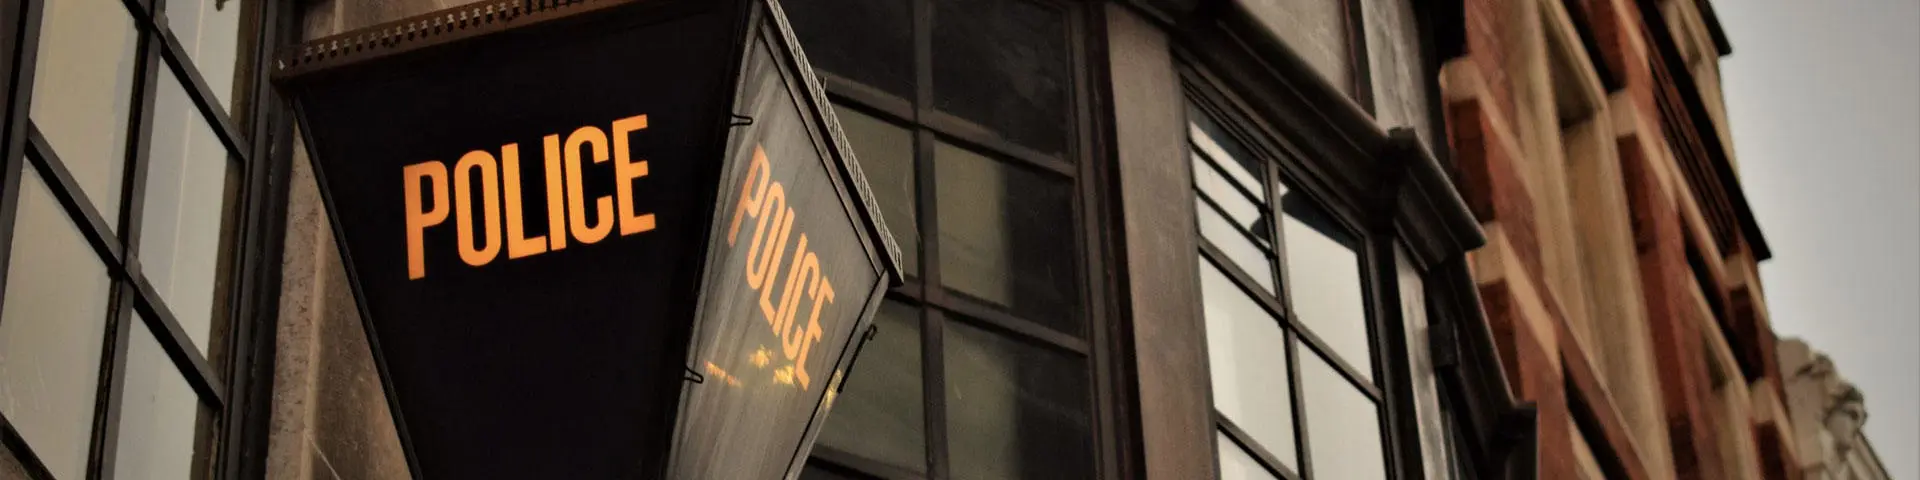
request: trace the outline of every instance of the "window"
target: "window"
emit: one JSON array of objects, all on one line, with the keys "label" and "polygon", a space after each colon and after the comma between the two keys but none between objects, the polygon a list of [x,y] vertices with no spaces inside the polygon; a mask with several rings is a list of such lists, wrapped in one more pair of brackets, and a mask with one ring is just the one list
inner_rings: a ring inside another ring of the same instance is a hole
[{"label": "window", "polygon": [[240,0],[163,0],[150,4],[107,0],[44,0],[19,37],[0,43],[35,47],[34,62],[7,66],[33,83],[20,104],[8,105],[9,120],[26,122],[25,134],[0,140],[0,146],[19,146],[23,159],[8,159],[0,178],[18,178],[17,186],[0,192],[11,227],[0,232],[0,415],[13,427],[12,454],[50,478],[211,478],[237,475],[221,465],[234,411],[229,385],[236,367],[232,324],[237,307],[235,278],[243,240],[241,208],[247,198],[264,198],[261,189],[248,189],[247,174],[261,167],[244,132],[265,127],[250,114],[252,87],[258,83],[263,2]]},{"label": "window", "polygon": [[1081,232],[1082,162],[1076,148],[1071,5],[1029,0],[793,0],[783,6],[835,104],[837,114],[905,257],[906,284],[890,292],[876,319],[879,334],[864,349],[825,426],[803,478],[1091,478],[1096,476],[1097,390],[1092,370],[1095,319],[1088,310],[1086,235]]},{"label": "window", "polygon": [[1190,111],[1189,135],[1200,249],[1198,259],[1211,381],[1219,468],[1222,479],[1388,479],[1382,391],[1376,384],[1372,318],[1367,301],[1367,242],[1303,191],[1289,187],[1276,163],[1258,156],[1198,106]]}]

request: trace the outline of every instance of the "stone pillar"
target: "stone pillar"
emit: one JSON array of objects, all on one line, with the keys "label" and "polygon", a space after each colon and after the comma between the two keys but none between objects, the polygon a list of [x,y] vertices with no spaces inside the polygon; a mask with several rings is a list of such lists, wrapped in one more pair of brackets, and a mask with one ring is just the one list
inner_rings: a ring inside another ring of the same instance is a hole
[{"label": "stone pillar", "polygon": [[[279,480],[409,479],[407,466],[372,357],[371,352],[304,146],[296,142],[291,174],[278,327],[266,477]],[[471,2],[467,0],[324,0],[305,3],[302,38],[313,39]]]}]

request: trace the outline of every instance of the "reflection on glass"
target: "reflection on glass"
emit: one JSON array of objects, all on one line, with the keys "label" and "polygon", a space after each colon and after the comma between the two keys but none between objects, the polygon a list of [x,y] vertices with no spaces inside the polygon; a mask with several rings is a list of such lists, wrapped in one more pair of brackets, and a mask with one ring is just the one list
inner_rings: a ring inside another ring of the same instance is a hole
[{"label": "reflection on glass", "polygon": [[209,420],[196,394],[145,324],[142,317],[135,315],[128,347],[120,418],[119,443],[116,450],[115,477],[122,479],[183,479],[204,477],[210,459],[209,444],[197,440],[210,431]]},{"label": "reflection on glass", "polygon": [[30,115],[33,124],[37,127],[110,228],[118,228],[129,110],[132,92],[136,36],[134,24],[122,2],[111,0],[46,0],[41,25]]},{"label": "reflection on glass", "polygon": [[815,69],[870,86],[902,98],[914,98],[913,41],[911,32],[912,2],[900,0],[795,0],[781,2],[796,34],[800,40],[810,63]]},{"label": "reflection on glass", "polygon": [[1254,244],[1252,240],[1229,224],[1218,211],[1200,200],[1196,199],[1196,213],[1200,231],[1203,237],[1228,256],[1235,265],[1254,279],[1266,291],[1270,293],[1275,292],[1273,270],[1266,252]]},{"label": "reflection on glass", "polygon": [[1216,169],[1198,155],[1191,155],[1191,160],[1196,188],[1214,203],[1219,205],[1228,218],[1241,228],[1255,234],[1264,246],[1268,238],[1266,218],[1266,207],[1250,199],[1238,190]]},{"label": "reflection on glass", "polygon": [[1067,333],[1078,335],[1082,329],[1077,307],[1076,272],[1077,259],[1069,185],[943,142],[935,146],[941,283],[956,292],[1009,309],[1012,313]]},{"label": "reflection on glass", "polygon": [[164,12],[169,26],[221,107],[231,110],[236,92],[244,89],[244,81],[238,81],[237,76],[244,76],[251,69],[240,69],[241,45],[246,42],[242,37],[242,25],[246,18],[251,17],[259,2],[243,0],[166,0]]},{"label": "reflection on glass", "polygon": [[1267,312],[1210,262],[1203,259],[1199,261],[1214,407],[1290,468],[1295,465],[1294,429],[1290,401],[1288,368],[1285,355],[1286,340],[1278,319]]},{"label": "reflection on glass", "polygon": [[50,189],[32,168],[26,168],[20,184],[14,235],[0,314],[0,410],[56,479],[71,480],[85,478],[101,354],[105,336],[110,280],[105,266],[55,200]]},{"label": "reflection on glass", "polygon": [[948,322],[945,329],[944,352],[950,467],[954,479],[1060,479],[1092,477],[1092,461],[1087,383],[1083,364],[1078,359],[971,327],[959,322]]},{"label": "reflection on glass", "polygon": [[982,126],[1014,142],[1047,153],[1065,153],[1070,124],[1067,111],[1070,83],[1066,23],[1063,13],[1026,0],[933,0],[932,52],[934,99],[937,108]]},{"label": "reflection on glass", "polygon": [[1360,260],[1354,248],[1355,240],[1331,221],[1325,212],[1312,205],[1300,194],[1283,196],[1284,217],[1282,227],[1286,258],[1286,270],[1293,307],[1301,322],[1362,376],[1370,379],[1372,371]]},{"label": "reflection on glass", "polygon": [[1315,477],[1363,480],[1386,478],[1381,432],[1377,406],[1322,359],[1302,346],[1300,352],[1305,409],[1309,424],[1307,430]]},{"label": "reflection on glass", "polygon": [[1252,154],[1226,133],[1206,113],[1190,107],[1189,141],[1195,150],[1221,167],[1229,177],[1254,195],[1256,200],[1264,202],[1267,198],[1262,185],[1262,179],[1266,172],[1265,162]]},{"label": "reflection on glass", "polygon": [[924,471],[925,462],[921,334],[919,314],[916,308],[890,300],[883,303],[874,321],[878,328],[877,336],[861,350],[843,391],[835,400],[818,443],[826,446],[915,471]]},{"label": "reflection on glass", "polygon": [[1277,478],[1244,449],[1223,433],[1216,432],[1216,440],[1219,451],[1218,455],[1220,466],[1220,480],[1252,480],[1273,479]]},{"label": "reflection on glass", "polygon": [[163,299],[183,329],[205,355],[214,345],[213,326],[224,323],[215,321],[223,312],[216,311],[224,285],[220,275],[228,248],[223,248],[233,190],[239,184],[232,177],[237,169],[204,117],[193,107],[182,86],[169,74],[158,81],[144,197],[139,253],[144,276]]},{"label": "reflection on glass", "polygon": [[907,276],[918,276],[920,264],[920,237],[917,213],[913,133],[906,129],[846,107],[838,107],[835,111],[880,206],[886,224],[892,233],[903,255],[902,263]]}]

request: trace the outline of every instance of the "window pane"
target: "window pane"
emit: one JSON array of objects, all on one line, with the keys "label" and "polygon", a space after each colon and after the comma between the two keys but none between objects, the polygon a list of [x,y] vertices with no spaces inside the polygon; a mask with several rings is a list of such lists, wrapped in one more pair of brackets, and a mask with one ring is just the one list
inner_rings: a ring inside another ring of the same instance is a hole
[{"label": "window pane", "polygon": [[1189,138],[1195,150],[1214,162],[1227,172],[1227,176],[1255,195],[1256,200],[1266,201],[1262,178],[1266,171],[1265,161],[1254,156],[1230,136],[1205,113],[1197,109],[1189,108],[1190,123]]},{"label": "window pane", "polygon": [[218,307],[226,283],[220,274],[229,248],[223,248],[230,203],[238,184],[232,177],[237,171],[225,148],[203,116],[196,110],[179,82],[170,74],[158,80],[138,252],[143,273],[196,346],[205,354],[217,340],[212,331],[223,312]]},{"label": "window pane", "polygon": [[1308,423],[1308,442],[1316,478],[1361,480],[1386,478],[1385,468],[1377,406],[1316,354],[1301,346],[1299,355],[1303,362],[1301,370]]},{"label": "window pane", "polygon": [[1290,468],[1295,466],[1295,437],[1290,402],[1288,367],[1285,355],[1286,339],[1277,318],[1269,314],[1210,262],[1201,259],[1200,270],[1214,407]]},{"label": "window pane", "polygon": [[850,108],[838,107],[835,112],[878,201],[887,226],[893,234],[903,254],[902,262],[907,275],[917,277],[919,273],[921,248],[917,211],[913,133],[909,130]]},{"label": "window pane", "polygon": [[210,434],[212,417],[141,318],[137,314],[132,321],[126,364],[115,467],[115,477],[123,479],[177,479],[204,478],[211,460],[211,445],[200,440]]},{"label": "window pane", "polygon": [[951,473],[957,479],[1052,479],[1089,478],[1093,474],[1085,365],[1078,359],[955,322],[947,322],[945,332],[946,399]]},{"label": "window pane", "polygon": [[30,116],[93,205],[112,228],[117,228],[125,160],[126,136],[133,84],[132,73],[135,66],[135,27],[123,3],[112,0],[47,0],[41,26]]},{"label": "window pane", "polygon": [[1229,437],[1223,433],[1216,432],[1219,454],[1220,472],[1219,479],[1224,480],[1249,480],[1272,479],[1277,478],[1269,471],[1254,457],[1238,445]]},{"label": "window pane", "polygon": [[1357,240],[1334,223],[1328,214],[1298,192],[1283,196],[1282,207],[1285,213],[1282,227],[1285,249],[1289,291],[1294,310],[1304,324],[1346,362],[1358,370],[1361,376],[1371,378],[1371,362],[1361,269],[1357,248]]},{"label": "window pane", "polygon": [[85,475],[108,305],[110,280],[104,264],[57,203],[46,183],[29,167],[21,180],[15,229],[0,320],[0,409],[55,478],[80,479]]},{"label": "window pane", "polygon": [[245,81],[237,76],[243,76],[251,70],[239,68],[243,44],[250,43],[243,36],[242,25],[260,2],[243,0],[165,0],[165,16],[169,26],[222,109],[230,111],[237,92],[245,88]]},{"label": "window pane", "polygon": [[1076,269],[1077,262],[1070,186],[945,143],[936,145],[941,281],[946,287],[974,298],[1008,308],[1013,313],[1067,333],[1077,334],[1082,330],[1077,308]]},{"label": "window pane", "polygon": [[1234,223],[1247,230],[1256,234],[1264,245],[1267,240],[1267,214],[1265,206],[1257,203],[1235,189],[1228,179],[1199,155],[1191,155],[1195,186],[1198,190],[1221,208]]},{"label": "window pane", "polygon": [[912,0],[795,0],[782,3],[810,63],[816,69],[871,86],[906,99],[914,98],[914,71],[912,27]]},{"label": "window pane", "polygon": [[1229,224],[1218,211],[1200,200],[1195,199],[1199,231],[1209,242],[1226,254],[1236,266],[1249,275],[1266,291],[1270,293],[1274,292],[1274,276],[1268,254],[1255,245],[1252,240]]},{"label": "window pane", "polygon": [[1065,153],[1069,131],[1067,108],[1070,82],[1068,49],[1064,14],[1024,0],[934,0],[933,59],[934,99],[938,108],[989,129],[1014,142],[1046,153]]},{"label": "window pane", "polygon": [[926,463],[924,434],[921,332],[918,308],[889,300],[883,303],[875,320],[879,332],[861,351],[842,394],[837,396],[818,443],[827,446],[916,471],[923,471]]}]

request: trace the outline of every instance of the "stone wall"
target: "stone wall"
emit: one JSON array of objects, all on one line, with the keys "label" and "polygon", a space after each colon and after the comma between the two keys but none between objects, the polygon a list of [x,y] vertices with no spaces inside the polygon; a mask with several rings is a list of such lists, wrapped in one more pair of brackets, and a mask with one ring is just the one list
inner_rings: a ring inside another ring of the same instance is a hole
[{"label": "stone wall", "polygon": [[[276,353],[266,478],[280,480],[408,479],[407,467],[367,341],[304,148],[296,143],[291,176]],[[472,2],[467,0],[319,0],[303,4],[303,38],[315,38]]]}]

